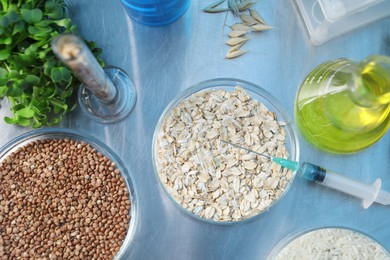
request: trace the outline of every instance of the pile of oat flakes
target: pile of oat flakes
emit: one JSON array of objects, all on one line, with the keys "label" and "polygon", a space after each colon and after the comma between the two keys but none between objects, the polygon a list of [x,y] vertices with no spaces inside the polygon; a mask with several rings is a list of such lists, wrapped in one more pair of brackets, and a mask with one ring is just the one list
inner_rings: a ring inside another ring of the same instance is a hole
[{"label": "pile of oat flakes", "polygon": [[282,168],[268,159],[221,142],[221,140],[244,146],[257,152],[279,157],[288,158],[288,152],[285,145],[286,137],[284,123],[278,122],[275,114],[267,109],[262,103],[254,99],[241,88],[237,87],[232,92],[220,89],[214,90],[206,90],[195,93],[183,100],[175,107],[168,112],[157,135],[155,153],[157,172],[164,187],[177,203],[187,210],[205,219],[224,222],[238,221],[254,216],[267,209],[282,195],[293,176],[290,170]]}]

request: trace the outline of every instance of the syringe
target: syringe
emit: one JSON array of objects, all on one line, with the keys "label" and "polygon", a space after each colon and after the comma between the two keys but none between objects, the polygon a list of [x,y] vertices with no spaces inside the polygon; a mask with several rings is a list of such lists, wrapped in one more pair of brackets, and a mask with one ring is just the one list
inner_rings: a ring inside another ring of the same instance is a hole
[{"label": "syringe", "polygon": [[280,165],[293,171],[297,170],[297,175],[308,180],[353,196],[362,199],[363,207],[366,209],[374,202],[384,205],[390,205],[390,193],[386,191],[381,190],[381,179],[379,178],[375,180],[373,184],[368,184],[352,179],[308,162],[303,162],[301,165],[297,162],[278,157],[269,156],[229,142],[221,140],[223,142],[231,145],[268,158]]}]

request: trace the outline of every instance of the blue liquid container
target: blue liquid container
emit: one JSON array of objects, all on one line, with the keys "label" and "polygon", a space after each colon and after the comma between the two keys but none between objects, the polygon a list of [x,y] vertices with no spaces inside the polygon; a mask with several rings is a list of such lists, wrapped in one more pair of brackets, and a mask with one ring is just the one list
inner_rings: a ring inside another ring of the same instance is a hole
[{"label": "blue liquid container", "polygon": [[126,11],[129,16],[136,21],[145,25],[152,26],[163,26],[171,23],[175,21],[183,15],[187,9],[190,4],[190,0],[121,0],[124,7]]}]

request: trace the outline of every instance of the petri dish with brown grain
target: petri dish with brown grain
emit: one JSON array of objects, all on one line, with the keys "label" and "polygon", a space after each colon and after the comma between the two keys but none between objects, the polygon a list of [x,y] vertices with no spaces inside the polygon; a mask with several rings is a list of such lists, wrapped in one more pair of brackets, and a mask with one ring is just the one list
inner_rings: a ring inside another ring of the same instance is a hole
[{"label": "petri dish with brown grain", "polygon": [[116,259],[121,257],[130,244],[136,222],[137,205],[134,187],[129,174],[120,159],[107,146],[91,136],[73,130],[49,128],[32,131],[15,138],[0,150],[0,230],[2,230],[0,253],[2,259],[36,258],[47,259]]}]

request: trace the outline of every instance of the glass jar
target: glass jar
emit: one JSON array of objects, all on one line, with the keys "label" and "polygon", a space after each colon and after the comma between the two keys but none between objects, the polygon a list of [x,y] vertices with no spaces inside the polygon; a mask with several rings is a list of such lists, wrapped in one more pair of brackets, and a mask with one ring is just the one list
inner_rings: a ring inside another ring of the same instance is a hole
[{"label": "glass jar", "polygon": [[371,56],[359,63],[349,59],[338,59],[324,63],[316,68],[307,76],[299,90],[296,98],[295,107],[296,123],[302,134],[310,143],[323,150],[335,153],[353,153],[365,148],[378,141],[386,132],[390,125],[390,58],[386,56]]}]

